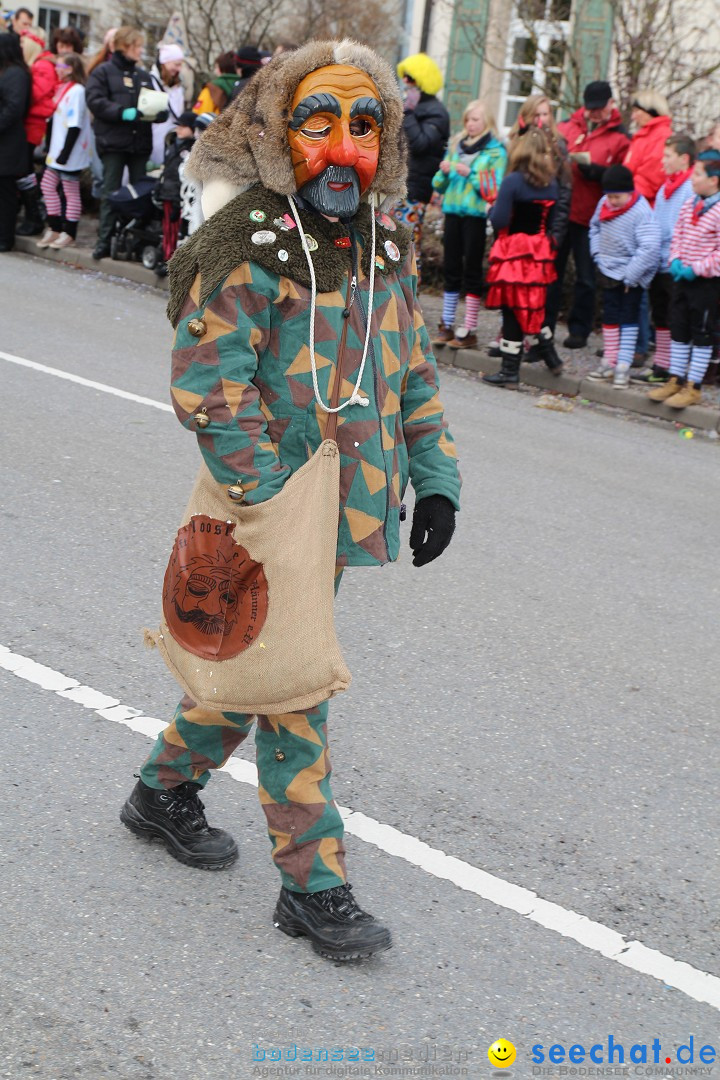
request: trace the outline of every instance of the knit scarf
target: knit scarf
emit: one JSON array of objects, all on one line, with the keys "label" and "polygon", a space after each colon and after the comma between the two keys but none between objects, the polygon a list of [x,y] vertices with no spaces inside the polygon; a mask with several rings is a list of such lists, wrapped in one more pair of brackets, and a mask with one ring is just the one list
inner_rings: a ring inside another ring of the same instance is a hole
[{"label": "knit scarf", "polygon": [[640,192],[634,191],[629,201],[623,207],[613,208],[606,202],[602,208],[600,215],[600,221],[606,221],[614,219],[622,215],[631,209],[637,202],[640,197]]},{"label": "knit scarf", "polygon": [[691,167],[686,170],[678,172],[667,177],[663,187],[665,200],[669,200],[672,196],[692,174],[693,168]]}]

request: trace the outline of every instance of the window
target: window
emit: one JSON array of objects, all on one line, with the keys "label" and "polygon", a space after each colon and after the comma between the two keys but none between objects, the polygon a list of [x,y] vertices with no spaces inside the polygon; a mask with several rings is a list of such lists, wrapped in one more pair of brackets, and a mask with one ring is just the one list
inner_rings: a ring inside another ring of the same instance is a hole
[{"label": "window", "polygon": [[567,40],[569,35],[572,0],[523,0],[516,4],[510,28],[501,110],[502,126],[506,132],[513,126],[524,99],[535,93],[545,93],[555,105],[560,97]]},{"label": "window", "polygon": [[45,30],[49,46],[53,30],[70,26],[77,28],[84,37],[86,44],[90,34],[91,19],[89,14],[83,12],[71,11],[64,9],[45,7],[40,6],[38,10],[37,24]]}]

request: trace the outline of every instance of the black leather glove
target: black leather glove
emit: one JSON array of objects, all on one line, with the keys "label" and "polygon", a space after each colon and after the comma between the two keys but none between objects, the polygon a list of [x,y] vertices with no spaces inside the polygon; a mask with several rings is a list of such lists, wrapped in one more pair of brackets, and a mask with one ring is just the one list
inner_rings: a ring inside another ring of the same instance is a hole
[{"label": "black leather glove", "polygon": [[413,566],[423,566],[440,556],[449,544],[455,528],[455,508],[446,497],[439,495],[431,495],[416,502],[409,542],[413,555]]},{"label": "black leather glove", "polygon": [[[168,110],[163,110],[157,114],[152,123],[163,123],[168,120],[170,115]],[[137,114],[140,116],[143,114]]]}]

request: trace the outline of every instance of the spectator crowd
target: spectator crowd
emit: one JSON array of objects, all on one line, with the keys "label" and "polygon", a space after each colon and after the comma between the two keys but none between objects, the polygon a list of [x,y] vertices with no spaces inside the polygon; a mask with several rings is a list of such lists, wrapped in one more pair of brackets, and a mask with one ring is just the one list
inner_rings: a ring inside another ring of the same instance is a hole
[{"label": "spectator crowd", "polygon": [[[582,105],[566,120],[557,123],[549,98],[535,93],[522,104],[506,140],[502,139],[487,101],[468,101],[459,133],[451,134],[449,113],[439,97],[443,75],[431,58],[420,52],[397,65],[404,92],[404,128],[409,158],[407,193],[393,214],[413,230],[420,266],[425,215],[429,204],[442,205],[444,272],[442,317],[433,344],[454,349],[477,348],[480,305],[499,311],[499,332],[489,351],[501,357],[501,370],[484,381],[510,389],[518,384],[521,360],[544,362],[553,374],[563,369],[554,338],[568,264],[575,265],[563,348],[585,349],[600,306],[603,341],[601,360],[592,376],[622,388],[633,382],[646,383],[651,397],[678,408],[700,400],[703,378],[717,353],[716,334],[720,296],[720,124],[699,139],[675,130],[667,99],[655,89],[637,91],[627,132],[607,81],[594,81],[585,86]],[[83,206],[83,177],[92,176],[92,194],[99,199],[99,222],[93,257],[98,260],[137,244],[159,271],[200,220],[194,187],[184,176],[184,165],[196,137],[231,103],[272,55],[249,45],[218,54],[209,77],[200,80],[178,44],[161,42],[148,69],[142,66],[146,35],[130,25],[109,30],[97,55],[86,57],[82,34],[73,26],[54,31],[49,45],[28,9],[18,8],[0,36],[0,252],[13,249],[15,235],[37,236],[37,247],[59,249],[74,245]],[[460,298],[464,298],[463,323],[457,324]],[[643,366],[652,347],[653,364]],[[275,52],[296,47],[284,42]]]}]

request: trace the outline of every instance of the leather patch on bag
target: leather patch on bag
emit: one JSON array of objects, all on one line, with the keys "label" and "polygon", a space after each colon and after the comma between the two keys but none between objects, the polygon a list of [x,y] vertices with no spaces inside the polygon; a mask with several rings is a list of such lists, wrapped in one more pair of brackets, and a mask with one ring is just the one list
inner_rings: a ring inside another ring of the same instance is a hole
[{"label": "leather patch on bag", "polygon": [[163,590],[163,609],[168,628],[174,639],[185,649],[204,660],[223,660],[236,656],[255,641],[265,622],[268,604],[268,588],[262,565],[254,561],[246,550],[233,540],[234,523],[197,514],[184,526],[179,529],[165,575]]}]

